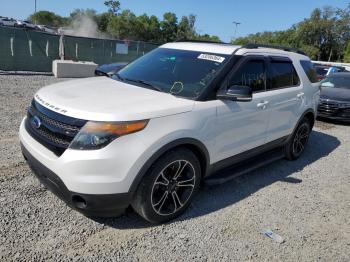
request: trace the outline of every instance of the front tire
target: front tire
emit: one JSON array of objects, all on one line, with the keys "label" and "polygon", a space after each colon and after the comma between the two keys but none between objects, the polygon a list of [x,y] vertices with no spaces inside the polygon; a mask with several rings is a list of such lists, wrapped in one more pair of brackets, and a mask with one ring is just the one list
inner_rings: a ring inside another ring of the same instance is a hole
[{"label": "front tire", "polygon": [[156,161],[150,168],[141,182],[136,192],[132,205],[133,209],[141,216],[148,221],[152,223],[162,223],[175,218],[182,214],[190,204],[194,196],[197,192],[199,188],[201,177],[201,170],[199,161],[192,151],[184,148],[180,148],[168,152]]},{"label": "front tire", "polygon": [[291,160],[295,160],[299,158],[302,154],[304,151],[308,141],[310,133],[311,133],[311,125],[309,120],[305,118],[299,123],[299,124],[297,128],[295,130],[291,138],[285,146],[285,155],[286,159]]}]

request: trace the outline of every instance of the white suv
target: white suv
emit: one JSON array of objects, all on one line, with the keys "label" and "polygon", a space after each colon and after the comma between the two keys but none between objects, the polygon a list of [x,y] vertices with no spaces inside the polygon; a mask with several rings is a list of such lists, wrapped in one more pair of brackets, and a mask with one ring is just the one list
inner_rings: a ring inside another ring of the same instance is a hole
[{"label": "white suv", "polygon": [[20,125],[20,139],[24,156],[41,182],[73,208],[89,216],[115,216],[130,206],[147,221],[158,223],[175,218],[187,208],[203,180],[213,184],[226,181],[253,168],[282,157],[293,160],[302,154],[314,123],[319,93],[318,83],[312,83],[315,75],[309,58],[300,51],[290,49],[255,45],[237,46],[226,44],[195,42],[167,43],[128,65],[111,78],[103,77],[90,78],[59,83],[43,88],[36,93],[27,114]]}]

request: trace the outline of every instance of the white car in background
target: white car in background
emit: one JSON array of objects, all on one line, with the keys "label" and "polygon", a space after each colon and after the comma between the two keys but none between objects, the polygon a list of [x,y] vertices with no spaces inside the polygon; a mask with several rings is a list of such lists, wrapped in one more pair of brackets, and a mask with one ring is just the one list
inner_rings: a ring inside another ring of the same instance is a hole
[{"label": "white car in background", "polygon": [[16,27],[26,28],[31,29],[36,29],[36,25],[33,24],[28,21],[16,20],[15,24],[13,25]]},{"label": "white car in background", "polygon": [[3,17],[1,18],[0,19],[0,26],[15,26],[16,20],[11,18]]},{"label": "white car in background", "polygon": [[54,28],[44,25],[36,25],[36,29],[40,31],[41,31],[53,34],[57,34],[57,30]]},{"label": "white car in background", "polygon": [[190,204],[202,181],[213,184],[227,181],[243,173],[280,158],[295,160],[303,153],[315,120],[320,90],[313,66],[309,58],[301,51],[285,48],[254,45],[238,46],[228,44],[195,42],[177,42],[163,45],[129,64],[111,78],[104,77],[90,78],[59,83],[43,88],[36,93],[26,116],[21,123],[19,133],[23,155],[41,182],[73,208],[89,216],[115,216],[130,206],[143,218],[154,223],[161,223],[179,216]]}]

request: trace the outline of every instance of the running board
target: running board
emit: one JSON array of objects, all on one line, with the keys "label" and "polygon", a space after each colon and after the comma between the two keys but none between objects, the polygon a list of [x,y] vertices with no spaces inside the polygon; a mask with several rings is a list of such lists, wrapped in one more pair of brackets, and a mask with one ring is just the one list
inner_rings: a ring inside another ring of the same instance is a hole
[{"label": "running board", "polygon": [[244,174],[248,173],[256,169],[281,159],[284,158],[283,148],[278,148],[271,151],[267,152],[263,154],[247,160],[243,161],[240,163],[233,165],[221,170],[214,173],[204,180],[204,183],[210,186],[215,185],[222,184]]}]

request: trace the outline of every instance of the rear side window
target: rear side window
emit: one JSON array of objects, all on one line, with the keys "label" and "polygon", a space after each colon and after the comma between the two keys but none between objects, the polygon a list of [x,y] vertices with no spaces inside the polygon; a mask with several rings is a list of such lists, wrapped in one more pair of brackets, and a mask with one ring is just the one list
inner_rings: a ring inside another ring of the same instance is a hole
[{"label": "rear side window", "polygon": [[253,92],[256,92],[265,91],[265,64],[264,60],[256,59],[247,62],[237,70],[231,79],[230,78],[229,84],[230,86],[234,85],[243,86],[248,86],[252,88]]},{"label": "rear side window", "polygon": [[303,59],[300,63],[307,76],[311,83],[315,83],[318,82],[317,73],[314,66],[311,61],[304,60]]},{"label": "rear side window", "polygon": [[269,90],[273,89],[277,89],[290,87],[299,85],[300,81],[292,62],[286,61],[272,61],[270,62],[269,71],[269,84],[268,88]]}]

